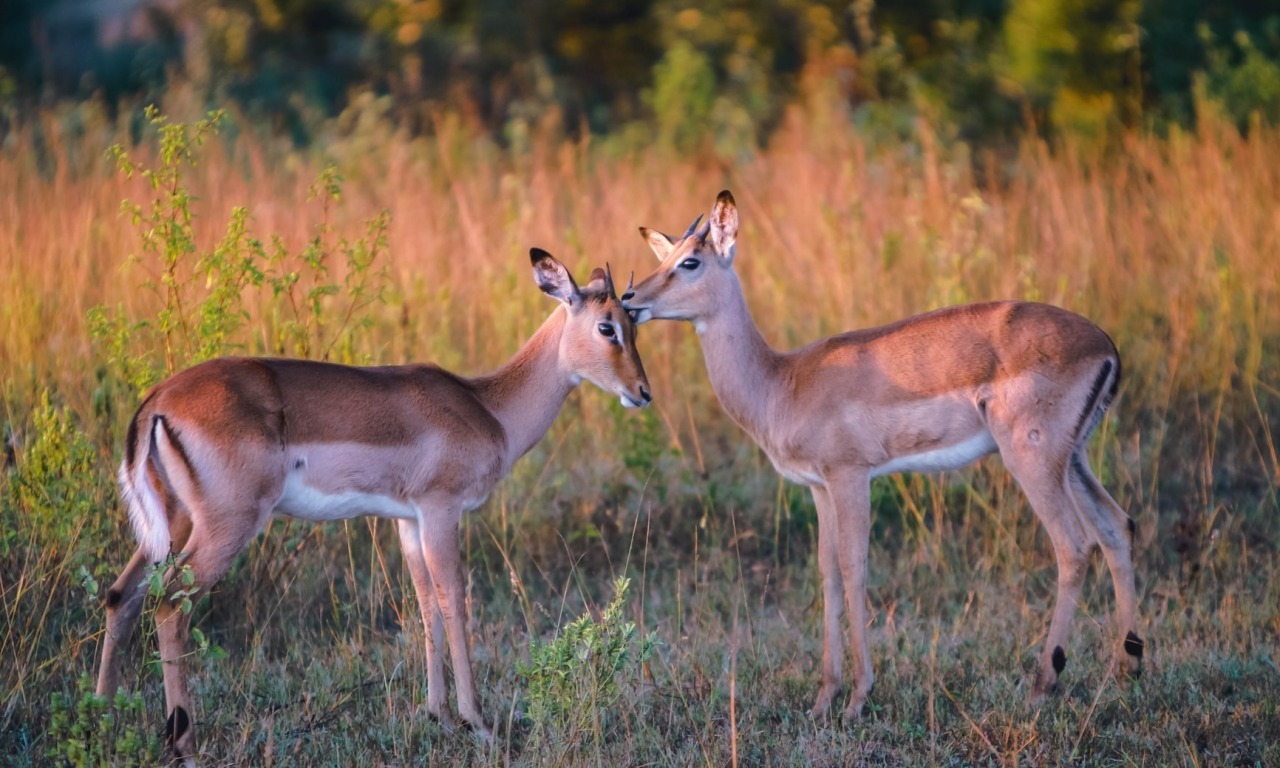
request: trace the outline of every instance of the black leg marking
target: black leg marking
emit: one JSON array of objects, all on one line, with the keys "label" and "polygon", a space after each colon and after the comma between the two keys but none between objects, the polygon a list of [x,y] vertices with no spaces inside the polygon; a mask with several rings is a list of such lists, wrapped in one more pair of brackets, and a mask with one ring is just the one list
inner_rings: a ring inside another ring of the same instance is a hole
[{"label": "black leg marking", "polygon": [[1081,453],[1077,451],[1071,455],[1070,462],[1072,470],[1075,474],[1078,481],[1078,487],[1088,496],[1090,501],[1096,506],[1103,506],[1104,502],[1098,493],[1095,483],[1088,481],[1090,474]]},{"label": "black leg marking", "polygon": [[105,606],[108,608],[114,608],[119,605],[123,597],[122,593],[114,589],[108,589],[105,596]]},{"label": "black leg marking", "polygon": [[1136,536],[1136,522],[1131,518],[1127,518],[1127,526],[1129,534],[1130,540],[1131,546]]},{"label": "black leg marking", "polygon": [[1056,674],[1060,675],[1066,667],[1066,656],[1061,646],[1056,646],[1052,655],[1052,664]]},{"label": "black leg marking", "polygon": [[1132,631],[1128,631],[1124,643],[1124,648],[1127,654],[1140,660],[1143,658],[1145,642]]},{"label": "black leg marking", "polygon": [[188,714],[184,708],[180,706],[174,709],[169,716],[166,725],[166,734],[169,745],[173,745],[186,733],[190,726],[190,720]]}]

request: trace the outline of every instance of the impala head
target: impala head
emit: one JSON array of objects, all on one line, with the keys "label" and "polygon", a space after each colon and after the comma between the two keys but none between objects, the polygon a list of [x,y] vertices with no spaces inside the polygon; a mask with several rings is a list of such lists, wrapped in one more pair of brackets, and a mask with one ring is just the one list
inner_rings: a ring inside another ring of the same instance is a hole
[{"label": "impala head", "polygon": [[638,324],[653,319],[689,320],[697,323],[715,312],[737,288],[737,278],[732,268],[738,227],[738,214],[733,197],[727,189],[719,194],[706,223],[696,220],[679,239],[642,226],[640,232],[661,262],[657,270],[633,287],[629,285],[622,297],[624,304]]},{"label": "impala head", "polygon": [[559,351],[561,365],[576,378],[588,380],[605,391],[618,395],[623,406],[630,408],[646,406],[652,400],[645,372],[635,344],[635,325],[616,295],[610,271],[595,269],[588,283],[580,288],[564,266],[546,251],[534,247],[530,252],[535,279],[543,292],[565,304],[566,320]]}]

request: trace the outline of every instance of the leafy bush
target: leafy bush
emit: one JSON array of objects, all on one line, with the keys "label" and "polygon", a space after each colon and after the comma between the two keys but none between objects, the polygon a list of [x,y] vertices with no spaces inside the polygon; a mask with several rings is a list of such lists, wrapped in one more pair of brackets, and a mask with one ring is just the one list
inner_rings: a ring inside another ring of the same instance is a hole
[{"label": "leafy bush", "polygon": [[70,566],[81,565],[89,555],[80,544],[83,526],[102,517],[101,511],[110,494],[110,483],[101,471],[97,451],[75,421],[69,409],[54,405],[46,389],[32,415],[31,438],[15,455],[15,471],[8,477],[0,518],[6,518],[0,532],[0,563],[18,550],[35,547],[47,558],[64,560]]},{"label": "leafy bush", "polygon": [[[156,196],[148,208],[126,199],[121,206],[140,236],[142,254],[129,257],[148,273],[141,286],[155,297],[158,306],[152,319],[133,319],[122,309],[94,308],[90,311],[90,333],[120,377],[139,393],[163,377],[213,357],[245,351],[250,344],[241,333],[256,309],[267,327],[268,353],[353,361],[356,355],[358,337],[373,325],[367,311],[386,296],[387,272],[373,269],[378,256],[386,250],[390,215],[384,210],[366,222],[364,235],[356,240],[331,239],[330,206],[341,199],[342,176],[332,167],[325,168],[309,190],[308,201],[320,199],[325,214],[317,230],[298,254],[292,255],[280,237],[272,237],[269,244],[253,236],[248,209],[237,206],[231,211],[224,236],[214,248],[202,251],[195,240],[193,197],[185,178],[185,170],[198,162],[198,149],[215,133],[223,114],[217,111],[194,123],[173,123],[152,106],[145,113],[159,134],[160,164],[151,169],[116,144],[109,152],[125,176],[142,175]],[[339,282],[331,273],[335,251],[342,256],[345,269]],[[163,351],[163,364],[154,360],[155,350]]]},{"label": "leafy bush", "polygon": [[158,730],[146,727],[146,714],[142,695],[118,691],[113,702],[93,692],[93,682],[87,674],[82,674],[78,681],[74,697],[56,691],[50,698],[51,716],[48,735],[50,745],[48,756],[60,765],[88,768],[92,766],[109,766],[113,768],[156,765],[160,762],[162,746]]},{"label": "leafy bush", "polygon": [[565,627],[549,642],[534,641],[531,645],[529,663],[517,666],[526,687],[527,715],[533,724],[533,745],[551,747],[556,753],[552,763],[574,756],[590,742],[600,746],[614,722],[608,721],[608,713],[618,701],[628,676],[636,673],[651,656],[658,641],[655,632],[637,640],[635,623],[622,620],[622,608],[630,583],[626,577],[615,580],[615,597],[596,622],[587,613]]}]

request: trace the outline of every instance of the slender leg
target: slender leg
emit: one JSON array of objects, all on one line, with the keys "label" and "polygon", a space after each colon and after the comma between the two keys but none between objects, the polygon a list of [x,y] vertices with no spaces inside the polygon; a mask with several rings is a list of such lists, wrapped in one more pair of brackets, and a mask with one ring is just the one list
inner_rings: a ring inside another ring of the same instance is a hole
[{"label": "slender leg", "polygon": [[837,555],[844,586],[850,632],[850,649],[854,686],[843,715],[847,718],[859,718],[874,684],[868,631],[869,617],[867,608],[866,585],[868,566],[870,526],[870,481],[867,473],[858,471],[830,480],[827,486],[838,523]]},{"label": "slender leg", "polygon": [[398,527],[404,558],[413,582],[425,631],[425,642],[428,664],[428,712],[447,729],[452,729],[453,723],[448,707],[447,692],[441,648],[444,643],[444,625],[435,590],[423,551],[420,527],[414,520],[399,520]]},{"label": "slender leg", "polygon": [[186,657],[189,651],[189,632],[190,616],[184,612],[167,595],[156,609],[156,618],[165,689],[167,717],[166,724],[166,739],[171,751],[171,759],[190,768],[195,766],[196,745],[191,698],[187,683]]},{"label": "slender leg", "polygon": [[811,489],[815,503],[818,519],[818,551],[823,597],[823,633],[822,682],[816,701],[810,711],[812,717],[825,716],[842,682],[842,664],[844,649],[843,634],[840,622],[843,610],[843,594],[837,543],[839,536],[839,524],[831,498],[825,487],[815,486]]},{"label": "slender leg", "polygon": [[[1097,539],[1111,574],[1116,598],[1116,625],[1117,645],[1113,665],[1134,677],[1140,675],[1144,644],[1137,632],[1138,611],[1134,569],[1131,557],[1133,522],[1094,476],[1082,449],[1073,455],[1070,471],[1071,487],[1082,516],[1093,524]],[[1125,660],[1123,667],[1118,662]]]},{"label": "slender leg", "polygon": [[1095,541],[1077,512],[1074,498],[1068,486],[1066,461],[1046,462],[1043,456],[1033,456],[1024,461],[1006,458],[1006,465],[1022,487],[1036,516],[1046,528],[1054,548],[1058,569],[1057,595],[1044,649],[1039,659],[1036,678],[1028,697],[1028,704],[1038,705],[1048,693],[1056,689],[1059,677],[1066,665],[1066,649],[1089,562],[1089,554]]},{"label": "slender leg", "polygon": [[106,608],[106,625],[103,641],[96,692],[100,695],[113,698],[119,686],[119,664],[117,656],[120,648],[127,645],[139,619],[145,600],[145,590],[141,587],[148,563],[146,553],[139,548],[114,584],[107,590],[104,600]]},{"label": "slender leg", "polygon": [[[466,629],[466,609],[458,546],[458,520],[461,514],[453,509],[437,506],[428,513],[434,515],[422,525],[424,555],[433,581],[449,644],[453,664],[459,716],[466,722],[486,741],[492,741],[492,730],[484,720],[480,710],[471,667]],[[429,509],[424,503],[423,510]]]},{"label": "slender leg", "polygon": [[[167,710],[166,733],[172,760],[190,768],[195,768],[197,749],[194,725],[194,710],[188,684],[187,661],[190,650],[190,615],[182,611],[178,602],[172,599],[173,593],[184,589],[199,596],[206,594],[226,572],[237,554],[241,551],[255,531],[251,529],[235,540],[217,541],[205,534],[206,529],[192,532],[176,568],[167,575],[168,591],[155,611],[160,653],[163,671]],[[195,577],[192,586],[183,586],[180,577],[182,569],[189,566]]]},{"label": "slender leg", "polygon": [[[150,564],[144,551],[139,547],[117,580],[108,590],[104,598],[106,609],[106,624],[96,692],[112,700],[119,686],[119,651],[128,644],[145,604],[146,591],[143,586],[143,579]],[[170,534],[174,546],[180,549],[184,546],[191,532],[191,519],[185,512],[178,512],[170,521]],[[176,505],[177,501],[170,497],[166,502],[170,505]]]}]

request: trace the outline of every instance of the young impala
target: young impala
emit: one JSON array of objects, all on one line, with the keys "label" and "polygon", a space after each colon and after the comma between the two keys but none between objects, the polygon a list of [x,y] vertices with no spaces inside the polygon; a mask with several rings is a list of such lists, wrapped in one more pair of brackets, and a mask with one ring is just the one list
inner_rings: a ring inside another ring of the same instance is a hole
[{"label": "young impala", "polygon": [[1055,686],[1067,660],[1064,650],[1092,547],[1100,545],[1110,569],[1116,593],[1118,646],[1128,657],[1128,672],[1139,673],[1144,644],[1136,633],[1137,607],[1131,555],[1132,522],[1091,473],[1084,444],[1117,391],[1120,360],[1110,337],[1086,319],[1053,306],[1021,302],[1002,302],[947,308],[881,327],[834,336],[789,353],[774,352],[762,338],[747,307],[733,263],[739,219],[732,195],[721,192],[704,227],[695,222],[680,240],[642,227],[641,233],[662,262],[656,271],[621,297],[638,324],[653,319],[691,320],[699,336],[709,379],[724,409],[762,447],[783,477],[811,488],[818,515],[820,564],[824,605],[822,683],[812,714],[824,715],[841,684],[841,600],[847,606],[855,684],[844,715],[858,717],[872,688],[873,676],[867,630],[866,582],[870,524],[870,479],[889,472],[955,469],[998,451],[1050,535],[1058,563],[1057,601],[1030,698],[1034,703]]},{"label": "young impala", "polygon": [[[318,522],[370,515],[395,519],[426,630],[428,711],[450,724],[440,644],[448,635],[460,717],[487,740],[491,734],[478,705],[468,650],[457,531],[462,514],[480,505],[511,466],[545,434],[572,389],[584,378],[620,398],[625,407],[641,407],[651,400],[631,321],[617,298],[610,275],[598,269],[581,289],[563,266],[548,253],[533,248],[531,258],[538,287],[563,303],[503,368],[470,380],[429,365],[361,368],[298,360],[229,357],[203,363],[167,379],[147,395],[130,426],[118,479],[140,547],[106,596],[107,620],[97,692],[112,695],[118,686],[117,649],[128,640],[143,607],[145,568],[172,555],[195,575],[194,587],[207,592],[274,513]],[[156,615],[165,686],[168,742],[175,758],[193,766],[196,750],[185,663],[190,618],[168,599],[160,600]],[[170,591],[182,588],[170,572]]]}]

